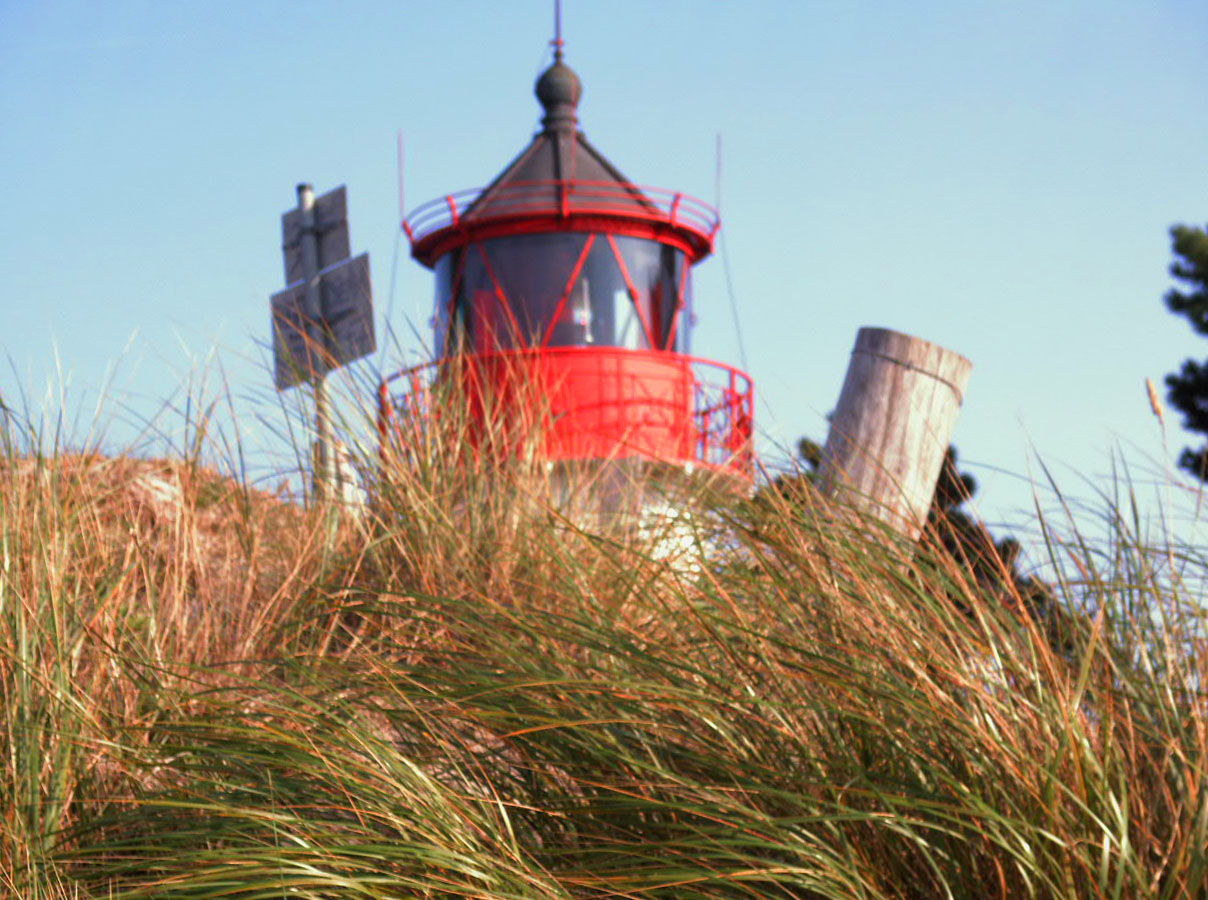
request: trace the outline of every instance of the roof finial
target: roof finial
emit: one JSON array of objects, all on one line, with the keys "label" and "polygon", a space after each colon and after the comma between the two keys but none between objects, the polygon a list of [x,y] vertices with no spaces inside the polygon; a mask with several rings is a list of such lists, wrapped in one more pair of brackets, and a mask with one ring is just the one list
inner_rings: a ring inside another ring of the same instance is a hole
[{"label": "roof finial", "polygon": [[561,32],[561,0],[554,0],[555,26],[555,34],[554,38],[551,42],[554,48],[554,62],[559,64],[562,60],[563,52],[562,53],[563,43]]},{"label": "roof finial", "polygon": [[561,0],[555,0],[555,36],[551,43],[554,48],[554,61],[539,78],[535,87],[535,92],[545,111],[542,123],[546,131],[568,130],[573,131],[577,123],[575,112],[582,90],[578,76],[562,62],[563,44],[561,33]]}]

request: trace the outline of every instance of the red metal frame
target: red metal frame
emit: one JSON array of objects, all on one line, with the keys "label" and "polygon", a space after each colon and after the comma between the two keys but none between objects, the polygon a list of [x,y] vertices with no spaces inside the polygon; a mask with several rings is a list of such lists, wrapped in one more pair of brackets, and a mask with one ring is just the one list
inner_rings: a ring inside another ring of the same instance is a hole
[{"label": "red metal frame", "polygon": [[633,308],[641,323],[647,339],[647,347],[654,349],[661,349],[655,339],[655,332],[643,311],[639,302],[639,295],[631,279],[623,257],[615,241],[613,234],[609,233],[607,239],[618,266]]},{"label": "red metal frame", "polygon": [[[599,231],[657,240],[683,250],[694,264],[710,254],[721,222],[715,209],[701,201],[683,193],[622,183],[563,180],[508,183],[492,190],[484,210],[474,210],[473,205],[483,194],[483,188],[456,192],[417,207],[401,224],[411,243],[413,257],[431,269],[440,255],[472,242],[507,235],[561,231]],[[551,209],[552,191],[557,193],[557,205]]]},{"label": "red metal frame", "polygon": [[558,304],[553,313],[541,342],[543,348],[548,346],[558,321],[563,312],[588,256],[596,238],[596,234],[589,234],[568,279]]},{"label": "red metal frame", "polygon": [[[509,414],[510,405],[525,404],[519,422],[531,413],[534,394],[548,403],[542,428],[542,455],[549,461],[635,457],[682,465],[690,464],[748,479],[752,478],[753,384],[747,375],[736,368],[705,359],[669,352],[597,347],[564,347],[514,350],[450,358],[394,373],[379,385],[378,425],[384,462],[392,446],[404,444],[403,422],[419,427],[436,412],[431,402],[432,388],[444,374],[463,372],[460,386],[474,415],[495,417]],[[495,407],[488,413],[480,393],[489,385]]]},{"label": "red metal frame", "polygon": [[685,309],[685,292],[690,266],[685,264],[681,272],[675,300],[676,305],[674,314],[671,319],[671,326],[665,340],[667,348],[675,347],[675,339],[681,318]]},{"label": "red metal frame", "polygon": [[[523,341],[524,337],[514,313],[490,262],[482,244],[478,243],[476,247],[492,286],[495,296],[507,317],[511,333],[509,337],[512,341],[519,342]],[[490,340],[499,341],[500,335],[491,335]]]}]

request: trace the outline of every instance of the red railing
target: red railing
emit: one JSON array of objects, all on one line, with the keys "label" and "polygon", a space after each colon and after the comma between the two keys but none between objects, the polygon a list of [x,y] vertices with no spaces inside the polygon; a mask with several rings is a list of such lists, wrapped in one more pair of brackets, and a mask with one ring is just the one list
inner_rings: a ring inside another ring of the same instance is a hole
[{"label": "red railing", "polygon": [[546,215],[555,209],[561,214],[618,216],[653,221],[692,232],[711,247],[720,225],[719,213],[706,203],[688,195],[659,188],[612,182],[568,181],[509,182],[492,190],[481,220],[476,219],[472,207],[486,189],[480,188],[456,192],[426,203],[411,211],[402,222],[402,228],[411,242],[415,244],[443,229],[460,226],[468,221],[491,221],[504,218]]},{"label": "red railing", "polygon": [[[691,464],[748,478],[752,477],[753,384],[745,373],[717,362],[673,353],[596,347],[569,347],[510,351],[442,360],[398,372],[382,380],[379,390],[378,424],[384,461],[392,445],[406,443],[424,430],[424,423],[443,414],[433,401],[438,384],[451,389],[448,397],[470,409],[469,421],[502,414],[520,423],[541,421],[540,452],[551,461],[575,459],[646,458],[680,465]],[[484,413],[483,396],[492,396],[493,412]],[[540,405],[539,415],[529,415]]]}]

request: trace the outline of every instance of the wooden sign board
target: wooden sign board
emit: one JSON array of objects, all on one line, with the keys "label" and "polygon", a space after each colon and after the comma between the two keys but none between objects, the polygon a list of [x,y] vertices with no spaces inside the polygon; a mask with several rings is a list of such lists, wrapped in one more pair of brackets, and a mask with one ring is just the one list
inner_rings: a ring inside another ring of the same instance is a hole
[{"label": "wooden sign board", "polygon": [[[319,269],[323,269],[349,258],[351,251],[347,213],[346,188],[342,185],[315,200],[314,211]],[[301,252],[302,212],[296,208],[283,214],[282,223],[285,281],[286,285],[292,285],[304,277]]]},{"label": "wooden sign board", "polygon": [[304,314],[305,286],[298,282],[271,297],[271,306],[276,388],[282,390],[324,375],[329,371],[374,352],[376,346],[368,253],[331,265],[319,273],[321,316],[319,321],[310,321]]}]

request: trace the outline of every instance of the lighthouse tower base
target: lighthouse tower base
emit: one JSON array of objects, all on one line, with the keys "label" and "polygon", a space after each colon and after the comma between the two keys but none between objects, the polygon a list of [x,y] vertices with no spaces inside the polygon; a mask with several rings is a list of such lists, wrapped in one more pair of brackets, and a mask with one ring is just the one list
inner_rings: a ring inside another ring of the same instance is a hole
[{"label": "lighthouse tower base", "polygon": [[570,523],[588,532],[612,535],[644,545],[649,556],[692,568],[708,555],[717,538],[713,512],[720,506],[751,493],[751,482],[731,473],[638,458],[548,462],[551,506]]}]

